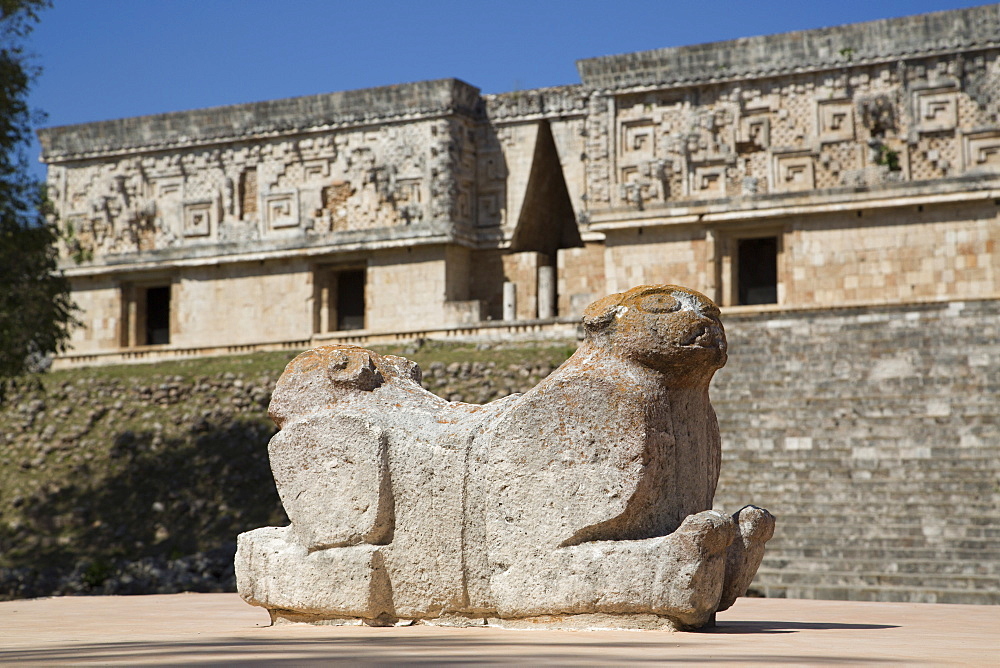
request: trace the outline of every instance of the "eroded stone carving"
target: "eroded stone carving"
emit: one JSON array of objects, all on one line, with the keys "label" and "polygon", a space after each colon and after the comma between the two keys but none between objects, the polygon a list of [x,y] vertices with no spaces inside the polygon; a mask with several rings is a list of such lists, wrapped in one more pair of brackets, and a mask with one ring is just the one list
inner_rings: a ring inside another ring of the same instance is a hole
[{"label": "eroded stone carving", "polygon": [[268,608],[273,620],[348,621],[385,625],[407,620],[433,620],[439,623],[551,623],[564,626],[700,627],[746,591],[773,532],[774,518],[766,511],[749,505],[732,516],[711,509],[721,458],[718,425],[708,395],[709,381],[726,362],[726,342],[717,307],[703,295],[677,286],[642,286],[595,301],[584,313],[585,341],[567,362],[532,390],[482,405],[449,402],[423,389],[416,363],[350,346],[325,346],[303,353],[290,363],[276,385],[269,413],[280,429],[268,446],[277,488],[292,524],[259,529],[240,535],[235,565],[239,590],[245,601]]}]

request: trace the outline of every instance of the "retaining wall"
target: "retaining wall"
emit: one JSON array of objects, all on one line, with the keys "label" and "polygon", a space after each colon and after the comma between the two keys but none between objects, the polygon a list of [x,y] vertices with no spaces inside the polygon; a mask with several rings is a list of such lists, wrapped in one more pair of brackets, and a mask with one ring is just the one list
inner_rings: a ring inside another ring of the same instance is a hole
[{"label": "retaining wall", "polygon": [[753,586],[768,597],[1000,604],[1000,301],[972,301],[912,306],[726,316],[731,359],[713,383],[712,394],[723,437],[723,465],[716,506],[733,511],[747,502],[766,507],[778,517],[778,528]]}]

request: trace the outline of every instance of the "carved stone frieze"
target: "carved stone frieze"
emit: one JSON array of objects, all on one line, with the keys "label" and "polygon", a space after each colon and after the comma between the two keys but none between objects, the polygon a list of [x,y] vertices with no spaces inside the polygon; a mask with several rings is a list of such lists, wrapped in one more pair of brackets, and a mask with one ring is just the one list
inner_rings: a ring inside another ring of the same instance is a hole
[{"label": "carved stone frieze", "polygon": [[[96,256],[162,249],[176,245],[264,239],[271,233],[315,235],[409,225],[436,218],[473,222],[476,216],[476,138],[476,127],[451,120],[441,120],[292,139],[281,139],[219,150],[179,152],[171,156],[73,167],[59,195],[63,218],[73,221],[73,240],[67,243],[66,252],[79,247]],[[502,178],[502,172],[495,169],[494,180]]]},{"label": "carved stone frieze", "polygon": [[956,97],[956,91],[945,89],[930,89],[915,92],[914,101],[916,128],[919,132],[937,132],[954,130],[958,124],[958,103]]},{"label": "carved stone frieze", "polygon": [[970,172],[985,173],[1000,173],[1000,130],[991,130],[982,132],[964,135],[964,150],[965,170]]},{"label": "carved stone frieze", "polygon": [[793,152],[791,153],[774,155],[774,187],[777,192],[803,191],[815,188],[814,169],[814,157],[808,153]]},{"label": "carved stone frieze", "polygon": [[485,97],[488,117],[495,122],[526,119],[541,116],[553,116],[558,117],[576,114],[584,114],[588,106],[589,91],[580,86],[567,86],[556,88],[549,88],[525,91],[518,91]]},{"label": "carved stone frieze", "polygon": [[[308,244],[422,236],[431,228],[485,248],[512,241],[531,176],[537,187],[552,188],[561,176],[578,223],[631,210],[667,208],[708,201],[927,180],[995,172],[996,135],[1000,122],[1000,44],[983,26],[997,18],[979,8],[953,14],[984,38],[964,50],[933,43],[935,52],[901,50],[897,59],[882,57],[913,37],[908,33],[890,44],[864,27],[844,27],[845,33],[865,39],[838,53],[819,53],[793,70],[730,72],[747,42],[734,43],[729,66],[702,71],[706,58],[685,58],[686,48],[581,62],[585,84],[484,96],[466,83],[448,80],[263,103],[252,111],[268,116],[248,125],[245,106],[190,112],[45,130],[40,133],[52,166],[50,192],[68,229],[66,254],[114,255],[192,246],[301,238]],[[536,155],[537,129],[545,125],[554,142]],[[632,76],[645,77],[670,63],[661,80],[637,85]],[[796,46],[777,35],[761,41],[779,50]],[[615,69],[624,63],[646,67],[626,75]],[[918,34],[930,25],[898,19]],[[171,127],[186,129],[183,142],[170,133]],[[219,130],[219,119],[231,121],[231,129]]]}]

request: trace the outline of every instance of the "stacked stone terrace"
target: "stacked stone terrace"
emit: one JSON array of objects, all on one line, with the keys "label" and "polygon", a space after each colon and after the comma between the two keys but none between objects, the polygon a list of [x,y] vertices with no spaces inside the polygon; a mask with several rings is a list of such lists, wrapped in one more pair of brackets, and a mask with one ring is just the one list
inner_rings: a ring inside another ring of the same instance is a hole
[{"label": "stacked stone terrace", "polygon": [[996,343],[1000,337],[1000,305],[994,300],[930,305],[729,317],[727,325],[731,353],[729,363],[717,376],[711,392],[723,435],[723,466],[715,505],[726,508],[745,499],[776,510],[779,522],[754,586],[766,596],[950,603],[1000,604],[1000,384]]}]

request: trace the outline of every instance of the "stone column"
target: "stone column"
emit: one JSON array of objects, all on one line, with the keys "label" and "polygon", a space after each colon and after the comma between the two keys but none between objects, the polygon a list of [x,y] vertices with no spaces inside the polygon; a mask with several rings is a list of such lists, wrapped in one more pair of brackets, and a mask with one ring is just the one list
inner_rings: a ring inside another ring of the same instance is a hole
[{"label": "stone column", "polygon": [[512,282],[505,282],[503,285],[503,321],[512,321],[517,319],[516,300],[516,284]]},{"label": "stone column", "polygon": [[556,285],[555,268],[551,266],[540,266],[538,269],[538,282],[537,289],[538,319],[550,319],[555,317],[556,289]]}]

